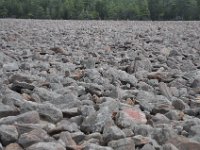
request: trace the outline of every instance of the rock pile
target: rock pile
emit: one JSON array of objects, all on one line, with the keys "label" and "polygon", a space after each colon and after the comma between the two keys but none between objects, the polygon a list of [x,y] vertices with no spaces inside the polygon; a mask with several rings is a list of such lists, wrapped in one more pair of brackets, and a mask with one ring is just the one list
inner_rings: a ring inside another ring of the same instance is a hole
[{"label": "rock pile", "polygon": [[120,22],[108,21],[67,21],[13,20],[0,20],[0,150],[101,150],[200,150],[200,27],[200,22],[133,22],[125,21]]}]

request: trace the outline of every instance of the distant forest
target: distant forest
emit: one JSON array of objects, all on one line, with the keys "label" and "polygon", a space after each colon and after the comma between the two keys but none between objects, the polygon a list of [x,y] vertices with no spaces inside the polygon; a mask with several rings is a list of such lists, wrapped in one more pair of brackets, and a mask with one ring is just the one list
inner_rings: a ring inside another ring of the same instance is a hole
[{"label": "distant forest", "polygon": [[91,19],[112,20],[200,20],[200,0],[0,0],[0,18],[19,18],[42,19],[74,19],[87,20]]}]

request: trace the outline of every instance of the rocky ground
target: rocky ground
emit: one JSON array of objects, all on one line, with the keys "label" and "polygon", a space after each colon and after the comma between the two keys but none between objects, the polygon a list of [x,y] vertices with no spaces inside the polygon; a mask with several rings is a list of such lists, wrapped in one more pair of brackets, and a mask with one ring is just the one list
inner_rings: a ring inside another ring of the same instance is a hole
[{"label": "rocky ground", "polygon": [[123,21],[119,22],[109,21],[105,22],[97,21],[69,21],[11,20],[0,20],[0,150],[121,150],[200,150],[200,144],[200,22],[131,22]]}]

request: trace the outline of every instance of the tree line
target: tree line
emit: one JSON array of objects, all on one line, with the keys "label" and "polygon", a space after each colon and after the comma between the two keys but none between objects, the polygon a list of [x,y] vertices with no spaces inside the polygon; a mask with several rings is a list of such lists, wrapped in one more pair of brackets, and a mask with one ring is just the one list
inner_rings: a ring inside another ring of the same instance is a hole
[{"label": "tree line", "polygon": [[200,20],[200,0],[0,0],[0,18],[19,18],[42,19],[87,19],[116,20]]}]

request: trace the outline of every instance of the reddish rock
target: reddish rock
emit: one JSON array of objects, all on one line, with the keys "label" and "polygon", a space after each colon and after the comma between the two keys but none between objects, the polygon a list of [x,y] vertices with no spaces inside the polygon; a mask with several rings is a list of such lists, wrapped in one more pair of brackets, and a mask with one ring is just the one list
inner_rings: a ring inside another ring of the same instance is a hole
[{"label": "reddish rock", "polygon": [[144,113],[138,109],[128,108],[129,109],[124,109],[123,112],[125,115],[127,117],[136,123],[141,123],[146,124],[147,122],[147,121],[146,117]]},{"label": "reddish rock", "polygon": [[5,149],[6,150],[23,150],[23,149],[19,144],[15,143],[10,143],[12,144],[7,145]]}]

